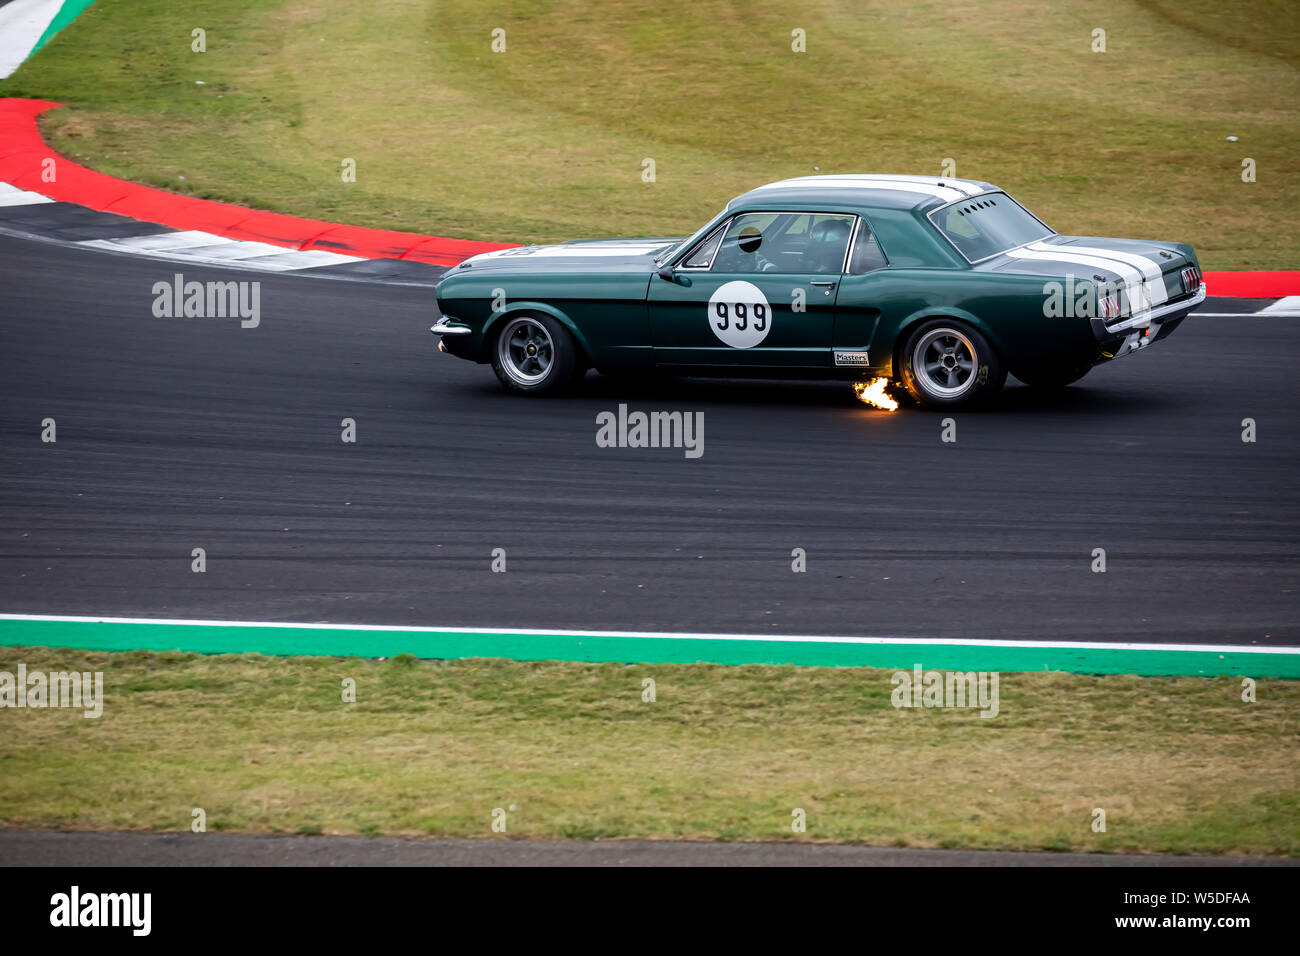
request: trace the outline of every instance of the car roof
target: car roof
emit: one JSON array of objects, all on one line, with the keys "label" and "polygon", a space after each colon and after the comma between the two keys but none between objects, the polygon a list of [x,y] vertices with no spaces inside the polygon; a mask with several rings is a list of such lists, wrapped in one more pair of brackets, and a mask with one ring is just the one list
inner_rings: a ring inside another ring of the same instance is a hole
[{"label": "car roof", "polygon": [[736,197],[728,205],[729,209],[739,205],[783,203],[800,206],[817,205],[855,206],[873,208],[916,209],[941,206],[950,202],[1000,189],[988,182],[951,178],[902,175],[842,174],[801,177],[767,184]]}]

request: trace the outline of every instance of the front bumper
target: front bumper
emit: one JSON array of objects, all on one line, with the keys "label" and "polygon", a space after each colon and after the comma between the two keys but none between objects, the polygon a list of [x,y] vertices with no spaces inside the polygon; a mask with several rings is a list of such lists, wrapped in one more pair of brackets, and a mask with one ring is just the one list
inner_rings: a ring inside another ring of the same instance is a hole
[{"label": "front bumper", "polygon": [[1203,281],[1196,292],[1190,297],[1156,307],[1134,316],[1123,318],[1109,326],[1102,318],[1093,318],[1091,322],[1093,332],[1098,342],[1101,360],[1109,360],[1129,354],[1165,337],[1173,331],[1190,312],[1203,303],[1206,297],[1206,285]]},{"label": "front bumper", "polygon": [[472,361],[479,361],[480,342],[473,328],[454,319],[444,316],[430,328],[430,332],[437,338],[437,351]]},{"label": "front bumper", "polygon": [[451,324],[454,320],[443,318],[430,328],[430,332],[437,336],[458,336],[469,335],[474,332],[470,327],[458,324]]}]

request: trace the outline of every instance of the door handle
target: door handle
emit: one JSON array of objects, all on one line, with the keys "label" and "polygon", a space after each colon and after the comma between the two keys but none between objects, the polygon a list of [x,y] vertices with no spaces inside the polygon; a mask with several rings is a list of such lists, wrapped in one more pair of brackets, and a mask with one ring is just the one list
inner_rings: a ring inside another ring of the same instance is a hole
[{"label": "door handle", "polygon": [[818,287],[834,287],[836,283],[834,281],[820,280],[815,280],[810,282],[810,285]]}]

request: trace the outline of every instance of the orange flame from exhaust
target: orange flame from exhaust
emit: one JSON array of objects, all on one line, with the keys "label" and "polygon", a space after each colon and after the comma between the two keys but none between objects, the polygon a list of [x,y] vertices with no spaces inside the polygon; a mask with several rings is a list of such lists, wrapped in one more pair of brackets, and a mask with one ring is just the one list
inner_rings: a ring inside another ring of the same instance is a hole
[{"label": "orange flame from exhaust", "polygon": [[857,398],[864,403],[886,410],[893,411],[899,407],[899,403],[884,391],[889,386],[889,380],[885,378],[876,378],[870,381],[854,383],[852,387]]}]

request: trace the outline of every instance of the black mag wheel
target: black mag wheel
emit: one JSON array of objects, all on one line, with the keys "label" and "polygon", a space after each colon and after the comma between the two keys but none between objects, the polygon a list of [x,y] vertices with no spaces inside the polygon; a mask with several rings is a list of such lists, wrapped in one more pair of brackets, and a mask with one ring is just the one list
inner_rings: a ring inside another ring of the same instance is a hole
[{"label": "black mag wheel", "polygon": [[909,337],[901,355],[903,384],[914,400],[924,407],[947,408],[976,403],[996,393],[1005,381],[1006,372],[990,343],[977,330],[958,320],[941,319],[922,323]]},{"label": "black mag wheel", "polygon": [[496,335],[492,351],[491,364],[499,379],[509,390],[525,394],[552,394],[562,390],[580,377],[586,366],[579,361],[577,346],[567,329],[558,321],[548,316],[525,314],[509,317],[504,321]]}]

